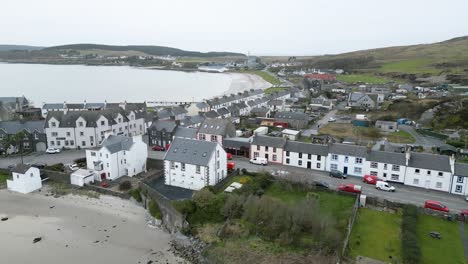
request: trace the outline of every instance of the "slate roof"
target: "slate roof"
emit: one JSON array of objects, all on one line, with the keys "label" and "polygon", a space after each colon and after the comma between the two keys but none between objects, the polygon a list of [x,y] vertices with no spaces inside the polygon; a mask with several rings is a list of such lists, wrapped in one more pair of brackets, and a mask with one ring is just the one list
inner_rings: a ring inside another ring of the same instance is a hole
[{"label": "slate roof", "polygon": [[173,133],[177,126],[178,125],[174,122],[176,121],[164,120],[157,120],[153,122],[150,128],[151,129],[158,131],[166,130],[164,131],[169,132]]},{"label": "slate roof", "polygon": [[455,176],[459,176],[468,177],[468,164],[464,163],[455,163]]},{"label": "slate roof", "polygon": [[383,163],[392,164],[405,166],[406,164],[406,157],[405,153],[390,152],[382,151],[371,151],[368,156],[366,160],[371,161]]},{"label": "slate roof", "polygon": [[286,139],[285,139],[281,137],[277,137],[261,136],[258,135],[253,137],[252,145],[256,145],[272,147],[282,148],[284,147],[286,143]]},{"label": "slate roof", "polygon": [[195,104],[197,108],[201,109],[208,108],[209,108],[209,105],[207,103],[203,102],[199,102]]},{"label": "slate roof", "polygon": [[228,109],[223,107],[223,108],[218,109],[217,112],[218,114],[224,116],[222,115],[226,115],[230,114],[229,110]]},{"label": "slate roof", "polygon": [[44,104],[42,107],[42,109],[48,109],[46,110],[57,109],[63,109],[64,104],[62,103],[52,103],[48,104]]},{"label": "slate roof", "polygon": [[31,166],[23,164],[17,164],[12,170],[12,172],[22,174],[26,173],[31,167]]},{"label": "slate roof", "polygon": [[330,144],[329,147],[329,153],[332,154],[336,154],[349,156],[360,157],[367,157],[368,153],[367,152],[367,148],[363,146],[352,145],[344,144]]},{"label": "slate roof", "polygon": [[176,137],[172,143],[164,158],[164,160],[179,162],[196,165],[205,166],[209,165],[210,160],[213,154],[216,149],[217,143],[213,142],[181,138]]},{"label": "slate roof", "polygon": [[[70,111],[66,114],[62,111],[53,111],[49,112],[46,118],[45,127],[48,128],[48,122],[51,118],[55,118],[59,123],[59,127],[76,127],[76,120],[80,117],[84,118],[86,122],[86,127],[95,127],[97,126],[96,122],[102,115],[109,121],[109,125],[113,125],[116,124],[115,118],[117,118],[118,114],[121,114],[124,122],[128,122],[129,120],[127,116],[129,113],[120,108],[117,109],[110,109],[94,111]],[[140,112],[140,111],[136,113],[137,120],[141,116],[145,114],[145,112]]]},{"label": "slate roof", "polygon": [[205,117],[207,118],[214,119],[220,117],[220,115],[215,110],[211,110],[211,111],[205,113]]},{"label": "slate roof", "polygon": [[172,109],[172,113],[175,115],[185,114],[189,112],[184,108],[179,106],[177,107],[173,107]]},{"label": "slate roof", "polygon": [[130,137],[111,135],[110,135],[102,142],[102,147],[104,147],[112,154],[121,151],[128,151],[132,147],[134,143],[132,138]]},{"label": "slate roof", "polygon": [[236,106],[240,109],[248,108],[248,107],[245,102],[239,102],[241,103],[236,103],[235,106]]},{"label": "slate roof", "polygon": [[197,131],[197,129],[195,128],[177,127],[177,128],[175,131],[175,132],[174,136],[177,137],[187,138],[196,139]]},{"label": "slate roof", "polygon": [[308,120],[308,115],[304,113],[294,112],[279,112],[275,114],[275,118],[278,119],[284,119],[301,120]]},{"label": "slate roof", "polygon": [[418,153],[412,152],[410,158],[408,167],[419,168],[448,172],[451,172],[450,164],[449,160],[449,156],[423,153]]},{"label": "slate roof", "polygon": [[234,126],[229,119],[206,119],[201,125],[199,128],[198,133],[208,134],[215,135],[221,135],[225,137],[234,137],[235,135],[235,128]]},{"label": "slate roof", "polygon": [[287,151],[299,153],[304,153],[317,155],[326,156],[328,155],[328,145],[325,145],[308,143],[293,141],[287,141],[286,146],[285,144],[284,150]]},{"label": "slate roof", "polygon": [[250,139],[248,138],[239,137],[236,137],[232,138],[228,138],[223,140],[223,147],[226,148],[240,149],[241,147],[245,149],[250,149]]},{"label": "slate roof", "polygon": [[267,104],[267,105],[272,106],[280,106],[284,104],[284,101],[282,100],[270,100]]},{"label": "slate roof", "polygon": [[351,102],[356,102],[362,98],[362,97],[367,96],[365,93],[358,92],[355,92],[351,93],[349,100]]},{"label": "slate roof", "polygon": [[40,120],[36,121],[22,121],[24,122],[16,121],[0,121],[0,129],[4,130],[7,134],[15,134],[21,131],[25,130],[29,132],[30,133],[32,133],[37,130],[40,133],[44,133],[45,120]]},{"label": "slate roof", "polygon": [[247,102],[247,104],[249,107],[253,107],[257,105],[257,103],[253,100],[251,100]]},{"label": "slate roof", "polygon": [[260,113],[265,114],[269,112],[270,110],[269,108],[263,107],[256,107],[251,109],[251,113]]}]

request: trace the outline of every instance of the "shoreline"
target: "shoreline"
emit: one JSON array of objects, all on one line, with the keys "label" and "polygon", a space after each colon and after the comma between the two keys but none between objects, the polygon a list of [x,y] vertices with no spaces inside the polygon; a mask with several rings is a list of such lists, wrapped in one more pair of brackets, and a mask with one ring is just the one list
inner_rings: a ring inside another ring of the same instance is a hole
[{"label": "shoreline", "polygon": [[[0,191],[0,215],[8,216],[8,220],[0,222],[0,241],[4,252],[1,256],[11,264],[30,263],[36,262],[54,264],[68,263],[72,264],[91,263],[147,263],[151,261],[155,263],[185,263],[184,260],[174,255],[170,250],[171,235],[160,229],[149,227],[147,223],[147,214],[146,210],[130,201],[111,196],[102,195],[97,199],[74,195],[68,195],[57,198],[45,195],[45,187],[42,191],[25,195],[11,192],[4,189]],[[33,238],[41,237],[41,241],[33,244]]]}]

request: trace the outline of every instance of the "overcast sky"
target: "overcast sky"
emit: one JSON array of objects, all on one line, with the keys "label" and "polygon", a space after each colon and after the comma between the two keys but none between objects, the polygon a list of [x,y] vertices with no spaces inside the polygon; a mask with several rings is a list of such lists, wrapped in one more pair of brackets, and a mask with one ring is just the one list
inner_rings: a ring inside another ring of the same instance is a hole
[{"label": "overcast sky", "polygon": [[261,55],[305,55],[328,54],[379,47],[437,42],[459,36],[468,35],[468,0],[462,0],[294,0],[104,0],[2,0],[0,6],[0,43],[48,46],[77,43],[93,43],[126,45],[133,44],[169,46],[188,50],[207,51],[231,51]]}]

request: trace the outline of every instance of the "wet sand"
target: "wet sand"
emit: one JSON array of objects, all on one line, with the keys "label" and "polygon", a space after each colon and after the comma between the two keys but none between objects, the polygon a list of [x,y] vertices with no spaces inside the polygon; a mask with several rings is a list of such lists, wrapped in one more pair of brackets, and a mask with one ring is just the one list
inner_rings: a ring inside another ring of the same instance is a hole
[{"label": "wet sand", "polygon": [[[82,196],[70,195],[57,198],[38,193],[24,195],[0,189],[0,216],[8,216],[8,220],[0,222],[0,242],[1,246],[0,263],[16,264],[31,263],[63,264],[102,263],[142,264],[151,263],[183,263],[185,262],[168,251],[171,236],[160,229],[149,227],[146,222],[147,211],[129,201],[114,197],[101,195],[99,199],[90,198]],[[42,237],[41,241],[33,244],[33,238]]]},{"label": "wet sand", "polygon": [[259,76],[254,74],[238,73],[224,73],[222,74],[226,74],[230,76],[232,80],[229,89],[223,94],[229,95],[229,94],[242,92],[246,90],[255,89],[265,89],[271,87],[272,85]]}]

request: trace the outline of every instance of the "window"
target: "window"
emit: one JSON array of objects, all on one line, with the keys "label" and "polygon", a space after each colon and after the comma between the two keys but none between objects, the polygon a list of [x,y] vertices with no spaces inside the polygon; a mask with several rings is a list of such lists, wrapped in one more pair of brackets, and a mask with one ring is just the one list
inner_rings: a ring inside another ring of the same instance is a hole
[{"label": "window", "polygon": [[302,153],[299,153],[299,158],[302,158]]},{"label": "window", "polygon": [[52,140],[50,143],[51,146],[54,146],[55,144],[54,140],[53,142]]},{"label": "window", "polygon": [[302,166],[302,160],[299,160],[298,163],[299,166]]},{"label": "window", "polygon": [[128,126],[125,126],[125,129],[128,129]]},{"label": "window", "polygon": [[82,146],[86,146],[86,142],[84,141],[82,141]]},{"label": "window", "polygon": [[337,170],[338,167],[337,164],[331,164],[330,166],[331,170]]},{"label": "window", "polygon": [[257,145],[257,151],[260,151],[260,147],[261,146]]},{"label": "window", "polygon": [[259,157],[259,153],[258,152],[254,152],[254,158],[258,158]]},{"label": "window", "polygon": [[84,136],[84,132],[80,132],[80,136]]},{"label": "window", "polygon": [[384,164],[384,170],[387,170],[388,164]]},{"label": "window", "polygon": [[72,140],[70,140],[70,146],[74,146],[74,141]]},{"label": "window", "polygon": [[216,163],[216,169],[219,169],[220,167],[220,163],[219,159]]},{"label": "window", "polygon": [[93,142],[94,141],[94,137],[92,136],[90,136],[90,141]]},{"label": "window", "polygon": [[431,171],[429,169],[427,172],[428,177],[429,176],[431,175]]},{"label": "window", "polygon": [[211,141],[213,142],[217,141],[216,135],[211,135]]},{"label": "window", "polygon": [[288,151],[286,151],[286,156],[289,157],[290,156],[290,152]]},{"label": "window", "polygon": [[462,193],[462,185],[456,185],[456,187],[455,192],[460,193]]},{"label": "window", "polygon": [[106,154],[106,158],[109,158],[109,156],[110,155]]},{"label": "window", "polygon": [[363,161],[362,158],[355,158],[355,163],[358,164],[362,164]]},{"label": "window", "polygon": [[206,135],[204,134],[200,134],[200,139],[202,140],[206,140]]},{"label": "window", "polygon": [[371,162],[371,163],[370,167],[373,168],[377,168],[378,167],[378,163],[376,162]]},{"label": "window", "polygon": [[71,136],[71,133],[70,132],[66,132],[66,136],[69,137]]},{"label": "window", "polygon": [[443,172],[438,172],[438,176],[440,177],[443,177]]},{"label": "window", "polygon": [[400,171],[400,166],[398,165],[392,165],[392,171]]},{"label": "window", "polygon": [[345,156],[344,162],[347,163],[348,163],[349,157],[347,156]]},{"label": "window", "polygon": [[442,188],[442,182],[437,182],[436,184],[436,188]]},{"label": "window", "polygon": [[463,183],[463,177],[458,176],[457,179],[457,183]]},{"label": "window", "polygon": [[185,171],[185,163],[181,163],[181,171]]},{"label": "window", "polygon": [[273,147],[273,152],[276,153],[276,147]]},{"label": "window", "polygon": [[419,183],[419,179],[413,179],[413,183],[414,185],[418,185]]},{"label": "window", "polygon": [[272,159],[272,161],[277,161],[277,155],[275,154],[273,154]]},{"label": "window", "polygon": [[51,126],[53,127],[56,127],[56,122],[51,122]]},{"label": "window", "polygon": [[174,169],[175,167],[175,163],[171,161],[170,164],[171,169]]},{"label": "window", "polygon": [[32,178],[33,177],[33,173],[30,173],[30,177]]},{"label": "window", "polygon": [[371,170],[370,175],[375,176],[377,176],[378,173],[376,171],[372,171]]},{"label": "window", "polygon": [[106,163],[107,168],[109,168],[109,163]]},{"label": "window", "polygon": [[91,156],[96,156],[96,152],[91,152]]},{"label": "window", "polygon": [[122,127],[119,127],[119,132],[122,132]]},{"label": "window", "polygon": [[61,142],[60,141],[56,141],[57,146],[60,146],[61,144]]},{"label": "window", "polygon": [[415,173],[418,174],[420,173],[420,170],[419,169],[415,169]]},{"label": "window", "polygon": [[101,125],[104,126],[105,125],[105,121],[101,121]]},{"label": "window", "polygon": [[269,149],[269,147],[267,146],[265,146],[265,151],[268,151]]},{"label": "window", "polygon": [[83,122],[79,122],[79,127],[83,127],[84,123],[83,125]]},{"label": "window", "polygon": [[397,174],[391,174],[391,180],[396,181],[400,180],[399,179],[399,175]]},{"label": "window", "polygon": [[331,159],[336,161],[337,159],[338,161],[338,155],[334,154],[332,154],[332,158]]},{"label": "window", "polygon": [[308,159],[310,160],[312,158],[312,154],[308,154]]},{"label": "window", "polygon": [[286,160],[286,164],[290,164],[290,159],[288,157]]},{"label": "window", "polygon": [[67,140],[65,140],[65,146],[68,146],[69,145],[69,141]]},{"label": "window", "polygon": [[200,174],[201,168],[198,164],[196,167],[196,173],[199,174]]},{"label": "window", "polygon": [[362,168],[356,167],[354,169],[354,173],[359,174],[363,173],[362,172]]},{"label": "window", "polygon": [[317,161],[321,161],[321,155],[317,155]]},{"label": "window", "polygon": [[57,137],[58,136],[58,132],[53,132],[50,134],[54,137]]},{"label": "window", "polygon": [[317,163],[316,166],[316,168],[319,168],[317,169],[321,168],[321,163]]}]

